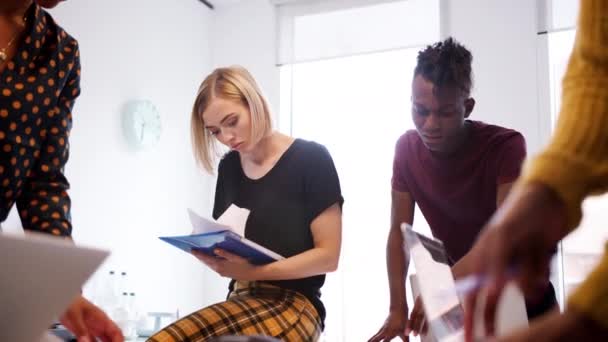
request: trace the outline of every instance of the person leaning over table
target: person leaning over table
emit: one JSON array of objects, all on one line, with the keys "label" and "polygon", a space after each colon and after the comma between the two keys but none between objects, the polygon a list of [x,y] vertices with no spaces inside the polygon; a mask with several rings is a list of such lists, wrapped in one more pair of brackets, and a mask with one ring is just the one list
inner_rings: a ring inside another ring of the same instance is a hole
[{"label": "person leaning over table", "polygon": [[[45,8],[55,7],[60,0],[1,0],[0,5],[0,222],[5,221],[12,207],[16,204],[23,228],[27,231],[33,231],[71,239],[72,228],[70,213],[70,199],[67,192],[69,185],[63,171],[69,155],[69,134],[72,124],[72,109],[80,91],[80,57],[77,41],[58,25]],[[121,332],[105,313],[81,296],[78,296],[61,317],[61,322],[82,341],[90,340],[95,337],[114,342],[123,340]]]}]

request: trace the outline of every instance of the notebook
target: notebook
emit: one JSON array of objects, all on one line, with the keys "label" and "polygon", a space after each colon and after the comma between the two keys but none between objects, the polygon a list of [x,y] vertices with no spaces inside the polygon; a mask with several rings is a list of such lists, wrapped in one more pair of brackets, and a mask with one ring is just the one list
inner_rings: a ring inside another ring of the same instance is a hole
[{"label": "notebook", "polygon": [[160,237],[160,239],[189,253],[194,250],[202,252],[211,256],[215,256],[214,250],[218,249],[222,249],[247,259],[253,264],[257,265],[261,265],[284,259],[284,257],[244,237],[245,225],[249,214],[249,210],[231,205],[222,215],[217,221],[209,220],[198,215],[192,210],[188,210],[191,223],[193,227],[193,232],[189,235]]},{"label": "notebook", "polygon": [[108,252],[96,249],[76,246],[71,242],[40,234],[14,235],[0,232],[0,270],[2,277],[0,284],[0,341],[27,342],[46,340],[53,340],[46,332],[51,325],[67,308],[73,299],[80,294],[81,287],[108,255]]}]

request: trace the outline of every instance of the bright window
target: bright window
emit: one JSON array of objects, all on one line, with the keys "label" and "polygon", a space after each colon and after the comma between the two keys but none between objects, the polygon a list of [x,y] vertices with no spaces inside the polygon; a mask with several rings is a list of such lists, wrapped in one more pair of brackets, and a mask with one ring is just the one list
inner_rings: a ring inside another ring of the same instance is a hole
[{"label": "bright window", "polygon": [[[281,68],[282,115],[280,119],[282,129],[293,136],[316,141],[326,146],[332,155],[340,177],[345,202],[343,217],[343,247],[339,271],[329,275],[323,290],[323,297],[328,313],[325,337],[327,341],[365,341],[374,334],[388,314],[389,295],[385,253],[389,228],[392,164],[397,137],[413,127],[410,112],[411,83],[418,48],[386,52],[297,64]],[[416,230],[431,235],[424,219],[417,211],[414,224]]]},{"label": "bright window", "polygon": [[[413,128],[410,99],[411,84],[417,53],[423,46],[439,39],[439,0],[328,0],[311,2],[290,2],[278,7],[278,39],[277,62],[281,67],[279,129],[293,136],[315,141],[326,146],[332,155],[338,171],[345,200],[343,216],[343,241],[340,266],[337,272],[328,275],[322,297],[327,309],[326,327],[322,341],[367,341],[381,327],[388,313],[389,305],[388,278],[386,268],[386,245],[390,224],[390,210],[392,165],[396,142],[400,135]],[[422,215],[416,211],[414,229],[430,235],[430,231]]]}]

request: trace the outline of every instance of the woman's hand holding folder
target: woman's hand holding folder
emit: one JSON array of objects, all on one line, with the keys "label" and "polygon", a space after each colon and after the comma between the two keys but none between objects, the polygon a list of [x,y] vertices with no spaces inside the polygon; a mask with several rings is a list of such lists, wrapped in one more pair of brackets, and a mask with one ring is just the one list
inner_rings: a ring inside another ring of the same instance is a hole
[{"label": "woman's hand holding folder", "polygon": [[192,249],[192,254],[202,262],[223,277],[239,280],[250,281],[257,280],[255,276],[256,276],[259,266],[253,265],[246,259],[221,249],[217,249],[213,251],[216,257],[210,256],[204,253]]}]

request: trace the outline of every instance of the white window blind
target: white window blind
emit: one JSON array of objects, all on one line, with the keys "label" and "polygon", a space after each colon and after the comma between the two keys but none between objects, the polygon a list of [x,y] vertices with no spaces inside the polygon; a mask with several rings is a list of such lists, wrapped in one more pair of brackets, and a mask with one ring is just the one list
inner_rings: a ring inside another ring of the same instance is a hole
[{"label": "white window blind", "polygon": [[537,0],[538,16],[538,32],[541,33],[552,32],[566,30],[575,28],[581,0]]},{"label": "white window blind", "polygon": [[310,0],[290,1],[275,1],[278,24],[277,64],[281,65],[390,50],[426,45],[435,41],[439,35],[439,0],[334,0],[314,1]]}]

